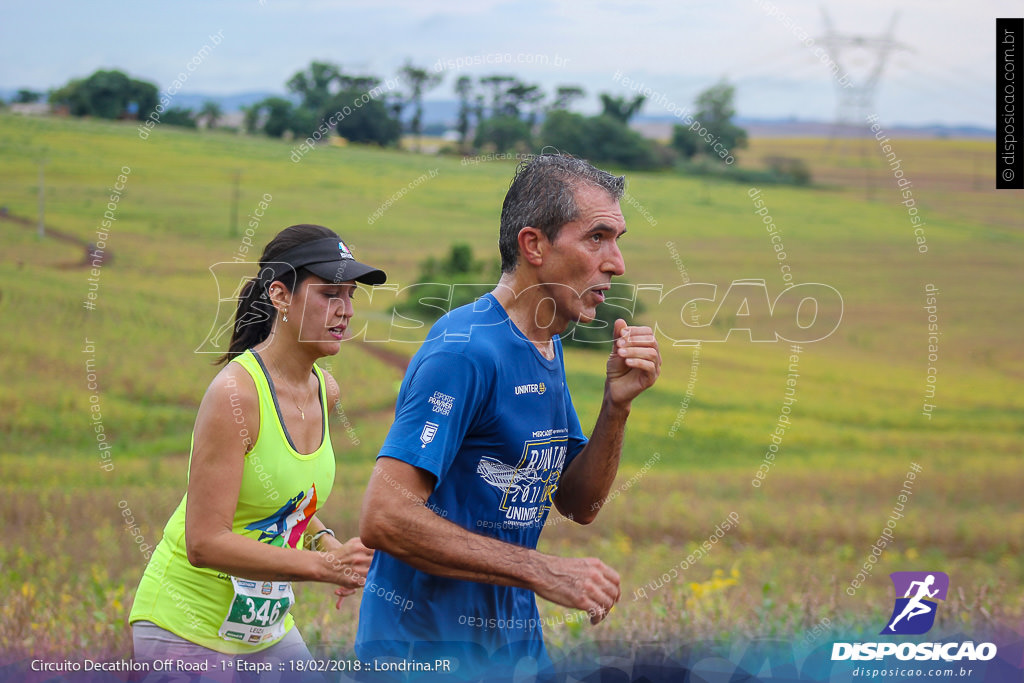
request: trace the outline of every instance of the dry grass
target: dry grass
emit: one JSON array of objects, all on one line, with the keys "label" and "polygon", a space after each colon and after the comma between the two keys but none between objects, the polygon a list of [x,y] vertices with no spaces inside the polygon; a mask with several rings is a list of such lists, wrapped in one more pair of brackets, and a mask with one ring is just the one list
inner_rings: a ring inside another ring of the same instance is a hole
[{"label": "dry grass", "polygon": [[[558,554],[599,557],[622,574],[623,598],[607,621],[597,627],[574,621],[576,614],[542,600],[541,612],[552,648],[570,648],[595,640],[673,643],[769,636],[797,639],[827,619],[830,634],[876,631],[892,607],[888,572],[921,566],[950,573],[952,594],[939,611],[938,627],[947,632],[969,631],[985,625],[1024,626],[1023,561],[1024,513],[1018,508],[1011,464],[990,457],[984,474],[974,476],[966,487],[964,471],[923,472],[918,497],[913,497],[878,565],[854,598],[844,592],[883,527],[901,477],[863,475],[846,479],[841,488],[826,488],[835,474],[810,470],[772,474],[771,486],[751,497],[747,470],[726,470],[694,476],[659,464],[610,504],[593,527],[580,527],[553,517],[542,538],[541,550]],[[126,463],[105,482],[97,482],[94,465],[59,459],[36,461],[32,468],[47,473],[32,480],[23,461],[4,458],[5,470],[16,474],[20,482],[3,487],[0,509],[7,524],[0,568],[11,593],[0,608],[0,650],[13,657],[63,656],[74,651],[128,658],[132,650],[126,618],[145,561],[123,526],[120,504],[130,508],[147,543],[155,544],[166,518],[181,496],[185,461],[179,457]],[[328,586],[301,584],[294,615],[308,643],[324,652],[350,652],[357,623],[358,599],[348,599],[336,613]],[[366,465],[342,465],[324,516],[342,536],[357,531],[357,502],[370,472]],[[663,580],[734,510],[741,522],[676,577]],[[634,473],[626,469],[618,481],[624,482]],[[67,480],[85,485],[65,487]]]}]

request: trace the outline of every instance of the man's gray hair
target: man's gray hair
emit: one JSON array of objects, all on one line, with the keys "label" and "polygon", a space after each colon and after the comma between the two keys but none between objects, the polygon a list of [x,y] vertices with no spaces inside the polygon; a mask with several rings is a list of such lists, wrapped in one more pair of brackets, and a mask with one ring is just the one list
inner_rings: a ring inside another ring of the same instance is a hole
[{"label": "man's gray hair", "polygon": [[574,195],[582,185],[601,188],[617,201],[622,198],[625,187],[625,177],[612,175],[570,155],[555,153],[538,155],[521,163],[517,169],[503,203],[500,221],[499,244],[502,273],[514,272],[518,261],[518,234],[524,227],[531,226],[541,231],[549,241],[554,241],[565,224],[578,219],[580,211]]}]

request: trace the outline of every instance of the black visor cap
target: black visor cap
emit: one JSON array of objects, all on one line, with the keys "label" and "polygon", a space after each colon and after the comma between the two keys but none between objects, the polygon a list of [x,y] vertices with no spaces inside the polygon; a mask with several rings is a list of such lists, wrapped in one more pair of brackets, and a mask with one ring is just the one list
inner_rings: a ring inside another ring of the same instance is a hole
[{"label": "black visor cap", "polygon": [[335,283],[353,280],[367,285],[378,285],[386,283],[386,274],[378,268],[356,261],[351,252],[342,240],[335,238],[322,238],[305,243],[289,250],[267,265],[275,271],[275,278],[283,273],[283,269],[289,266],[294,269],[305,268],[322,279]]}]

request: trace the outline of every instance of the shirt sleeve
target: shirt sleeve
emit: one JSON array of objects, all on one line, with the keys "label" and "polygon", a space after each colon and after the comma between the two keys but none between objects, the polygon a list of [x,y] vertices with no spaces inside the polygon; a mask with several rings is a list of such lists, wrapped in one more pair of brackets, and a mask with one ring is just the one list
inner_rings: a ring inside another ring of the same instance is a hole
[{"label": "shirt sleeve", "polygon": [[445,476],[477,416],[477,412],[484,401],[484,379],[480,370],[468,355],[440,350],[425,357],[411,368],[404,381],[397,401],[395,420],[377,457],[391,457],[427,471],[435,476],[435,488]]}]

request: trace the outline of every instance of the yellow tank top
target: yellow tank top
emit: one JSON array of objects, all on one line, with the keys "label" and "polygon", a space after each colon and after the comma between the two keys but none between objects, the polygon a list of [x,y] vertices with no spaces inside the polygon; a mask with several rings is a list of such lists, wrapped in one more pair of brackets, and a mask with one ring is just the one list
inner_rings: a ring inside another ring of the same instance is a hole
[{"label": "yellow tank top", "polygon": [[[323,374],[317,366],[313,368],[319,382],[323,424],[322,444],[312,453],[304,456],[295,449],[283,425],[276,397],[261,359],[250,349],[230,361],[242,366],[254,380],[259,399],[260,426],[254,447],[244,458],[243,476],[233,523],[233,532],[270,544],[301,549],[301,537],[311,517],[323,505],[333,486],[335,471],[334,455],[327,426],[328,415],[326,389]],[[162,539],[154,550],[137,590],[128,622],[147,620],[187,640],[226,654],[250,653],[264,649],[280,639],[253,644],[224,639],[217,633],[227,616],[235,593],[230,576],[215,569],[197,568],[188,563],[185,544],[186,493],[165,526]],[[284,634],[292,628],[294,621],[290,612],[284,620]]]}]

